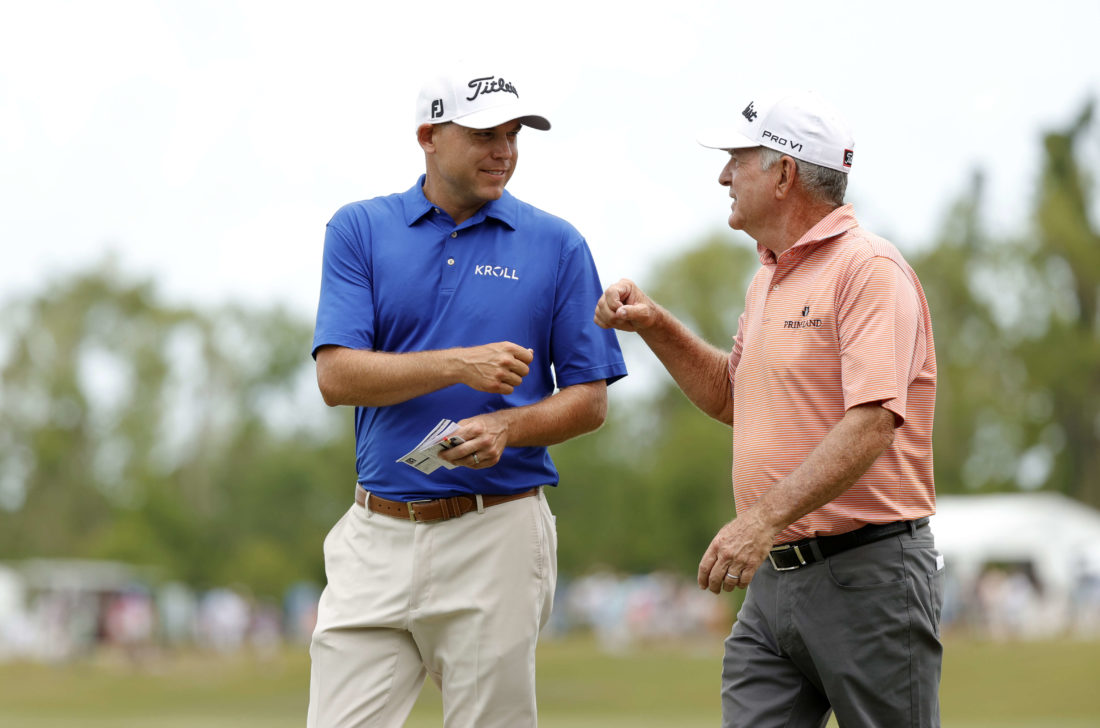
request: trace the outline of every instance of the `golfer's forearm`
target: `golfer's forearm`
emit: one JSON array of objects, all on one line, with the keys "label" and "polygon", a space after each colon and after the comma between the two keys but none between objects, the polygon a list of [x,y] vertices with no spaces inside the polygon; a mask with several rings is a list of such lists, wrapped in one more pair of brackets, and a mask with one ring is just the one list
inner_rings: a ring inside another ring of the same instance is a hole
[{"label": "golfer's forearm", "polygon": [[875,403],[852,407],[806,459],[791,474],[765,493],[752,509],[754,518],[759,519],[777,533],[795,521],[838,497],[860,478],[892,443],[894,435],[894,414]]},{"label": "golfer's forearm", "polygon": [[347,405],[374,407],[396,404],[459,382],[452,355],[446,350],[402,353],[391,353],[335,347],[324,347],[317,353],[317,370],[318,384],[325,402],[330,406]]},{"label": "golfer's forearm", "polygon": [[642,339],[658,358],[683,392],[697,407],[710,416],[727,424],[731,424],[733,408],[731,386],[728,373],[728,354],[711,345],[695,334],[663,308],[659,308],[659,315],[657,323],[638,332]]},{"label": "golfer's forearm", "polygon": [[491,415],[504,421],[507,432],[507,445],[511,447],[544,447],[560,443],[599,428],[605,420],[607,411],[607,386],[604,380],[590,382],[566,387],[539,402],[526,406],[499,410]]}]

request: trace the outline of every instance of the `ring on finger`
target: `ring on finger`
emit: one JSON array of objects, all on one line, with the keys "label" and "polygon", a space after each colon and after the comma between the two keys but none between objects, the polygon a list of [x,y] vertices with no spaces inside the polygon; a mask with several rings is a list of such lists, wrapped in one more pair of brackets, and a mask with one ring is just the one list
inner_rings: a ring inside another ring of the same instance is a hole
[{"label": "ring on finger", "polygon": [[737,582],[740,580],[739,575],[734,575],[727,571],[725,578],[726,579]]},{"label": "ring on finger", "polygon": [[473,454],[473,459],[475,464],[479,464],[479,457],[477,452],[476,452],[474,453]]}]

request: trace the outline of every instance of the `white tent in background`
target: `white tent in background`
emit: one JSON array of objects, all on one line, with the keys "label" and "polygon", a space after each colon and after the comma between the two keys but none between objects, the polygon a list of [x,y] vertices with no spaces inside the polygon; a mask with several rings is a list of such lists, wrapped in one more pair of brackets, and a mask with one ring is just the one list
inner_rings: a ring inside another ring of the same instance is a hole
[{"label": "white tent in background", "polygon": [[984,571],[991,566],[1014,566],[1025,569],[1034,577],[1042,600],[1047,630],[1054,631],[1065,626],[1071,615],[1074,597],[1086,579],[1100,580],[1100,511],[1058,493],[1039,492],[937,497],[937,514],[930,521],[937,547],[944,555],[950,579],[963,594],[973,593]]},{"label": "white tent in background", "polygon": [[990,563],[1030,563],[1042,587],[1064,592],[1073,588],[1083,572],[1100,572],[1100,511],[1058,493],[1041,492],[1037,493],[1013,493],[965,496],[940,496],[937,500],[937,513],[932,519],[931,525],[939,549],[958,578],[963,579]]}]

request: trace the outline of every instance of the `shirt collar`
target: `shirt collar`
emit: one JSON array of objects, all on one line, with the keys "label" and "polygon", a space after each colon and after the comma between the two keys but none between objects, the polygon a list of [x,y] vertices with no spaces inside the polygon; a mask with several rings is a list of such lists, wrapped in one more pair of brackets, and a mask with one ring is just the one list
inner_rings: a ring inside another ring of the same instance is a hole
[{"label": "shirt collar", "polygon": [[[519,201],[505,189],[501,198],[487,202],[469,219],[463,223],[461,227],[468,227],[479,223],[488,218],[496,219],[512,229],[516,229],[516,221],[519,207]],[[406,224],[411,227],[436,207],[426,198],[423,192],[423,187],[426,175],[421,175],[417,181],[411,188],[401,195],[403,205]]]},{"label": "shirt collar", "polygon": [[[785,253],[797,249],[805,249],[819,244],[841,235],[859,226],[851,204],[845,204],[835,209],[823,218],[809,230],[792,246]],[[757,248],[760,259],[763,264],[773,264],[777,262],[777,258],[771,250],[758,243]]]}]

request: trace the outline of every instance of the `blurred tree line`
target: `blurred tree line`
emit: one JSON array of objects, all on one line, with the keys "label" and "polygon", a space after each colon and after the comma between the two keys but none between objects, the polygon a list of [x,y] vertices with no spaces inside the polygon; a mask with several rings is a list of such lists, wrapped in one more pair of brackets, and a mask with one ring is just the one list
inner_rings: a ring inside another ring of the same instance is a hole
[{"label": "blurred tree line", "polygon": [[[109,261],[0,308],[0,561],[43,556],[107,558],[156,567],[161,575],[202,587],[235,583],[274,597],[299,579],[323,583],[321,539],[350,503],[354,477],[351,412],[325,408],[316,389],[310,347],[312,324],[282,310],[229,306],[210,310],[168,305],[150,282],[129,280]],[[898,239],[925,287],[932,311],[939,367],[934,462],[939,493],[970,493],[1025,489],[1057,490],[1100,508],[1100,235],[1091,217],[1096,211],[1089,146],[1097,141],[1090,103],[1066,129],[1044,135],[1042,167],[1029,226],[1018,235],[992,235],[983,224],[983,178],[979,173],[948,214],[937,241],[915,252]],[[612,387],[609,420],[600,431],[553,448],[563,485],[549,494],[558,518],[562,574],[576,574],[598,565],[630,571],[664,568],[691,575],[716,528],[732,517],[730,431],[696,411],[633,336],[620,336],[632,371],[647,370],[654,384],[639,394]],[[650,293],[711,342],[727,348],[742,308],[745,286],[758,264],[752,243],[726,230],[666,260],[657,279],[642,282]]]}]

